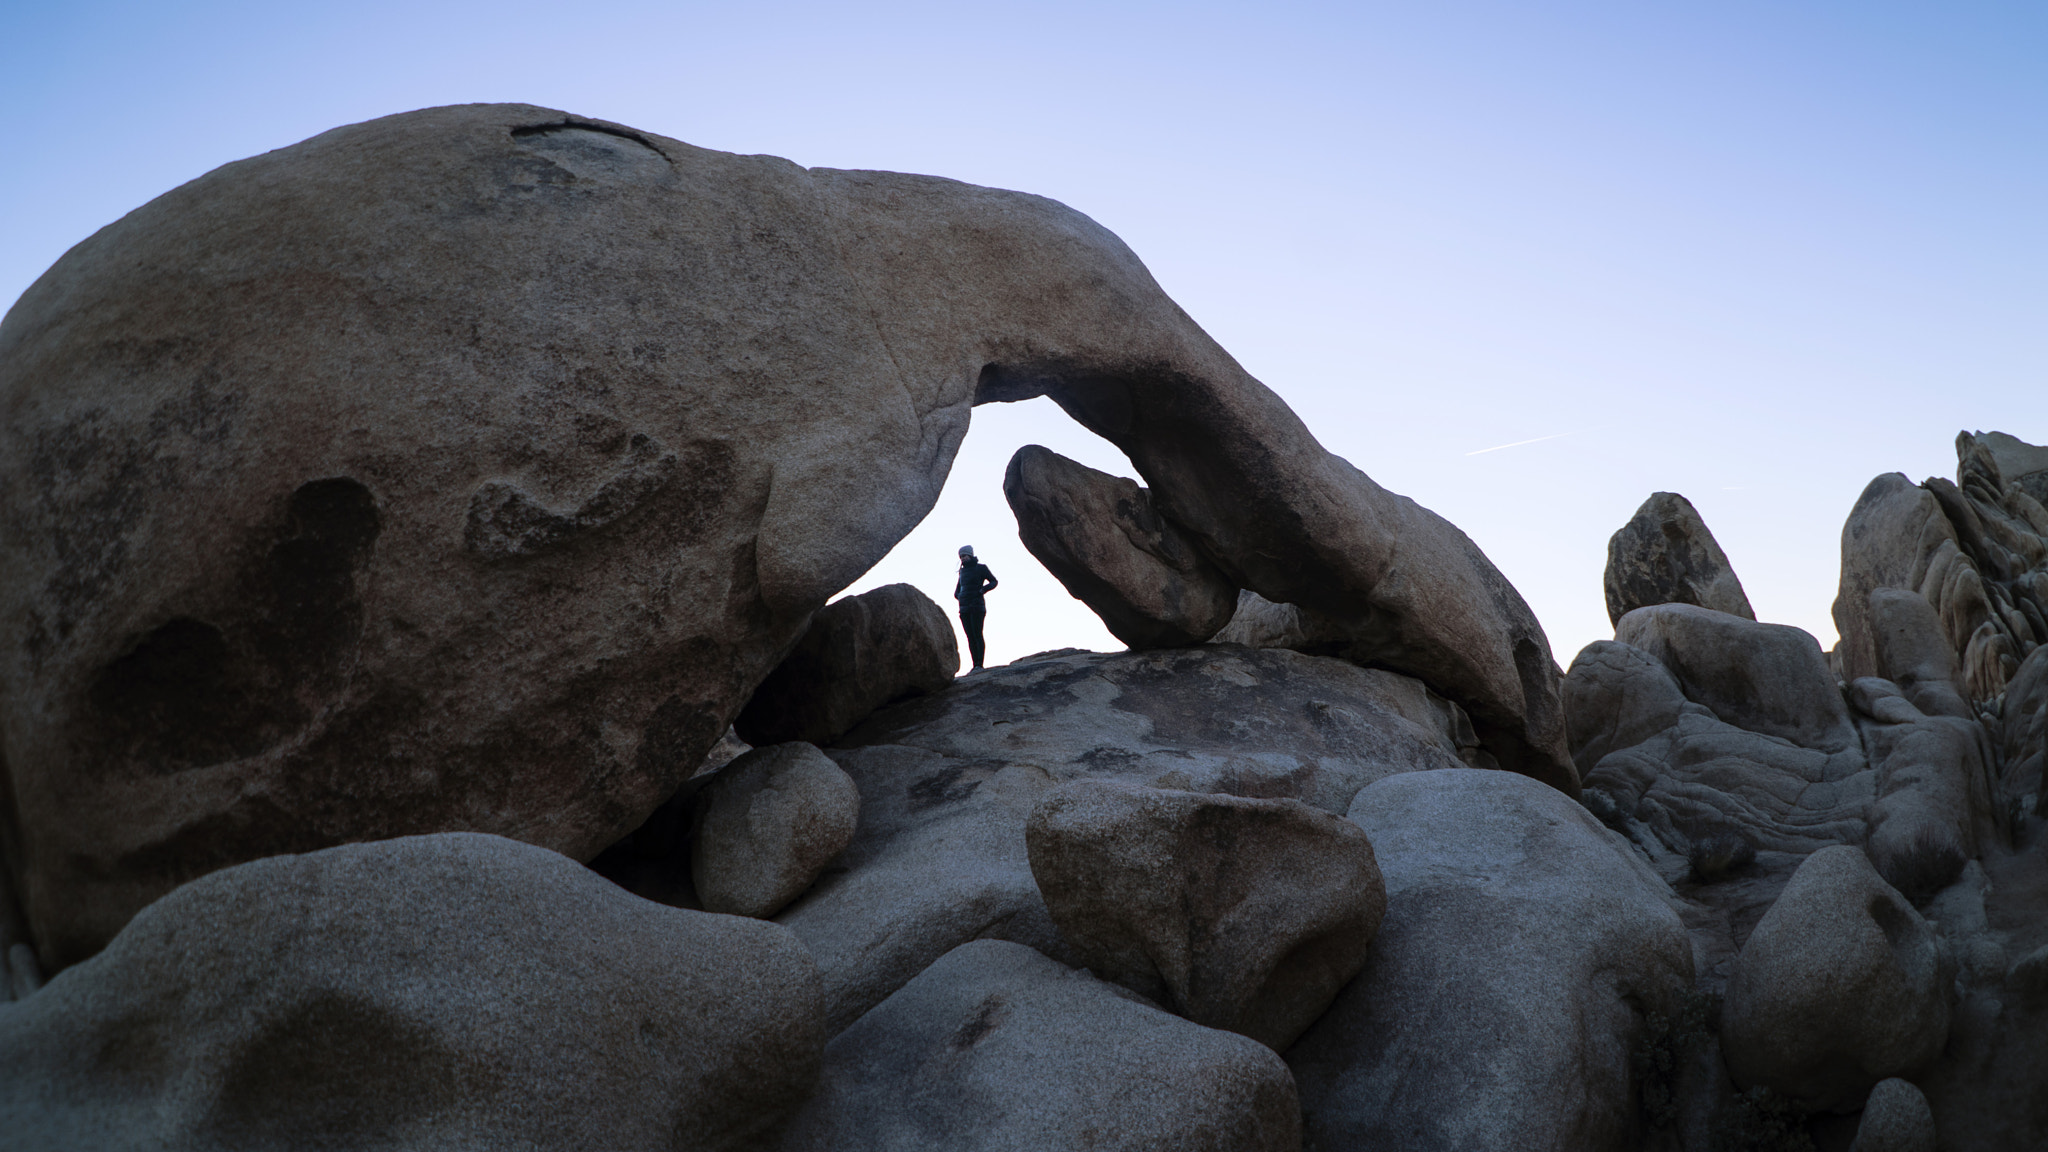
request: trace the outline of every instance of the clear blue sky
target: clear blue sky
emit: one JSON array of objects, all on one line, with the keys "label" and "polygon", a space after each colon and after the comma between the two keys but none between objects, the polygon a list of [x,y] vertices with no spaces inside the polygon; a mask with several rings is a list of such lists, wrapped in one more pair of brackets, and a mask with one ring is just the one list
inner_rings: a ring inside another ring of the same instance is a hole
[{"label": "clear blue sky", "polygon": [[[1952,473],[1955,431],[1996,428],[2048,442],[2048,3],[1951,3],[1053,4],[37,4],[0,0],[0,91],[12,113],[0,191],[0,302],[10,302],[66,248],[146,200],[217,165],[362,119],[434,104],[517,99],[613,119],[713,148],[783,155],[804,164],[926,172],[1058,197],[1123,235],[1186,310],[1301,413],[1327,446],[1465,528],[1532,602],[1561,662],[1609,631],[1599,590],[1606,538],[1653,489],[1691,497],[1730,554],[1762,618],[1805,626],[1829,644],[1839,527],[1857,492],[1877,472]],[[1057,646],[1114,644],[1021,550],[996,484],[1009,453],[1028,439],[1126,473],[1120,456],[1034,404],[982,409],[939,511],[864,584],[911,577],[943,602],[958,542],[975,542],[1006,583],[991,599],[991,659]]]}]

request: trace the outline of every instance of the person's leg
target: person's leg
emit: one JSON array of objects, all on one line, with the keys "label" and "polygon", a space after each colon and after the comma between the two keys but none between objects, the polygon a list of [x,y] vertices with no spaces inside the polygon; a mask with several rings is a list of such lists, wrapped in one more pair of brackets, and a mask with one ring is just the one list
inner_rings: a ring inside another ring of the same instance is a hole
[{"label": "person's leg", "polygon": [[963,608],[960,612],[960,618],[968,640],[973,669],[983,668],[985,653],[985,643],[983,633],[983,623],[986,615],[985,610],[972,610]]}]

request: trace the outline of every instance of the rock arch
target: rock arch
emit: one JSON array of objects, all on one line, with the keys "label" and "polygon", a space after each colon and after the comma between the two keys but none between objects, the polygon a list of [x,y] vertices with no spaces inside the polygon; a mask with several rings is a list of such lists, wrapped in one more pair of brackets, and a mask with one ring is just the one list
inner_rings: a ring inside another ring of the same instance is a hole
[{"label": "rock arch", "polygon": [[[976,404],[1045,395],[1128,454],[1165,514],[1241,585],[1340,622],[1363,658],[1418,677],[1465,707],[1498,762],[1574,792],[1548,644],[1525,602],[1461,531],[1322,448],[1299,419],[1176,307],[1122,241],[1078,212],[1040,197],[915,175],[803,168],[775,157],[734,155],[530,105],[468,105],[387,116],[220,168],[145,205],[69,251],[0,321],[0,762],[6,765],[2,851],[47,962],[58,967],[91,954],[148,901],[226,860],[180,849],[202,844],[258,855],[437,830],[493,831],[588,859],[672,793],[825,600],[871,566],[931,508]],[[292,721],[220,759],[169,774],[134,750],[163,746],[149,731],[109,744],[99,679],[168,626],[221,639],[221,662],[251,657],[252,615],[290,595],[264,574],[307,483],[346,481],[349,499],[375,511],[375,545],[348,552],[346,642],[269,664]]]}]

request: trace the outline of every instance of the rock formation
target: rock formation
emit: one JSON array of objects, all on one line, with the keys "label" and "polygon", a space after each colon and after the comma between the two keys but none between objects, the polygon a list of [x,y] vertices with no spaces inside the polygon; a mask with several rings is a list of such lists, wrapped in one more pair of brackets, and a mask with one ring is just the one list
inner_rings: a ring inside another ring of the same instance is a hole
[{"label": "rock formation", "polygon": [[66,253],[0,321],[0,655],[0,734],[15,813],[4,854],[44,959],[59,968],[91,954],[140,908],[185,880],[243,860],[359,839],[444,830],[495,831],[586,860],[637,825],[677,788],[830,596],[875,563],[934,503],[975,403],[1048,396],[1131,458],[1156,507],[1237,585],[1324,613],[1372,640],[1376,663],[1416,677],[1463,707],[1499,763],[1575,791],[1546,640],[1522,598],[1459,530],[1324,450],[1290,409],[1195,326],[1113,234],[1055,201],[923,176],[828,170],[707,150],[620,125],[509,103],[430,109],[358,124],[218,169],[137,209]]},{"label": "rock formation", "polygon": [[755,745],[798,741],[829,744],[882,706],[905,697],[939,691],[951,683],[959,667],[959,654],[951,623],[942,609],[912,585],[894,584],[834,602],[818,612],[796,646],[758,686],[733,724],[737,735]]},{"label": "rock formation", "polygon": [[1926,1097],[1908,1081],[1896,1077],[1879,1082],[1870,1093],[1859,1122],[1851,1152],[1937,1152],[1938,1135]]},{"label": "rock formation", "polygon": [[1376,845],[1385,879],[1388,909],[1362,972],[1286,1056],[1301,1089],[1308,1148],[1481,1148],[1628,1149],[1643,1133],[1631,1103],[1642,1091],[1630,1054],[1648,1040],[1647,1014],[1675,1017],[1692,983],[1692,949],[1660,879],[1576,804],[1513,774],[1460,769],[1388,777],[1360,791],[1349,812]]},{"label": "rock formation", "polygon": [[1369,840],[1354,824],[1295,800],[1247,798],[1156,789],[1114,780],[1081,780],[1059,787],[1037,805],[1025,829],[1033,878],[1064,941],[1091,972],[1140,993],[1199,1024],[1241,1033],[1282,1052],[1320,1015],[1361,966],[1385,909],[1384,888]]},{"label": "rock formation", "polygon": [[785,1152],[829,1152],[834,1149],[1036,1152],[1043,1149],[1186,1149],[1195,1152],[1292,1152],[1300,1147],[1300,1114],[1292,1079],[1276,1054],[1246,1038],[1192,1024],[1156,1009],[1117,987],[1056,963],[1021,945],[985,940],[960,945],[834,1039],[827,1048],[823,1082],[782,1147]]},{"label": "rock formation", "polygon": [[825,866],[849,844],[859,823],[859,792],[850,778],[812,745],[794,742],[753,749],[718,771],[695,798],[690,845],[690,876],[698,899],[707,911],[770,917],[809,887]]},{"label": "rock formation", "polygon": [[1631,519],[1610,538],[1603,584],[1610,621],[1616,623],[1637,608],[1669,603],[1688,604],[1754,620],[1754,614],[1729,561],[1689,501],[1677,493],[1657,492],[1644,502]]},{"label": "rock formation", "polygon": [[1841,636],[1839,665],[1846,680],[1874,674],[1876,657],[1867,601],[1875,588],[1899,588],[1919,593],[1935,611],[1962,670],[1959,685],[1980,706],[2000,696],[2019,665],[2048,635],[2048,511],[2026,485],[2006,482],[2000,460],[2021,468],[2033,464],[2040,450],[2001,433],[1999,442],[1965,432],[1957,436],[1958,470],[1955,482],[1937,476],[1916,487],[1896,472],[1872,480],[1842,530],[1842,581],[1833,612]]},{"label": "rock formation", "polygon": [[[1848,513],[1832,653],[1799,630],[1752,620],[1721,552],[1680,497],[1655,495],[1610,550],[1615,635],[1581,651],[1562,680],[1528,607],[1460,531],[1324,451],[1290,411],[1193,325],[1114,236],[1055,202],[927,177],[796,168],[519,104],[429,110],[353,126],[207,174],[79,244],[0,326],[0,1142],[39,1147],[1028,1148],[1436,1149],[2025,1148],[2048,1146],[2048,621],[2048,452],[2001,433],[1961,435],[1955,481],[1879,477]],[[1046,395],[1119,447],[1144,486],[1025,449],[1005,484],[1031,546],[1134,647],[1117,655],[1055,649],[959,682],[945,614],[901,585],[827,604],[929,510],[975,405]]]},{"label": "rock formation", "polygon": [[1810,855],[1745,943],[1728,990],[1721,1034],[1729,1067],[1739,1084],[1765,1086],[1810,1109],[1856,1111],[1879,1080],[1922,1073],[1941,1053],[1948,1036],[1953,965],[1929,925],[1900,894],[1884,883],[1858,848],[1841,844]]},{"label": "rock formation", "polygon": [[490,1147],[747,1149],[789,1117],[816,1081],[825,1040],[815,965],[788,931],[762,921],[661,908],[626,894],[561,855],[494,837],[442,833],[259,861],[214,873],[149,906],[101,953],[0,1014],[0,1133],[19,1148]]},{"label": "rock formation", "polygon": [[1207,646],[1139,654],[1067,656],[996,668],[932,697],[913,699],[882,711],[828,752],[861,789],[861,824],[851,844],[809,893],[775,918],[793,929],[820,962],[832,1027],[845,1027],[951,948],[987,936],[1022,943],[1073,966],[1083,963],[1055,927],[1033,875],[1025,827],[1033,809],[1060,784],[1081,779],[1117,779],[1170,790],[1296,800],[1334,815],[1345,811],[1361,787],[1390,774],[1460,767],[1455,736],[1419,684],[1402,676],[1284,651]]},{"label": "rock formation", "polygon": [[1002,485],[1027,549],[1074,595],[1099,615],[1110,632],[1133,649],[1179,646],[1204,642],[1230,621],[1236,606],[1238,589],[1202,556],[1195,543],[1156,510],[1147,491],[1133,482],[1098,472],[1036,445],[1026,445],[1012,457]]}]

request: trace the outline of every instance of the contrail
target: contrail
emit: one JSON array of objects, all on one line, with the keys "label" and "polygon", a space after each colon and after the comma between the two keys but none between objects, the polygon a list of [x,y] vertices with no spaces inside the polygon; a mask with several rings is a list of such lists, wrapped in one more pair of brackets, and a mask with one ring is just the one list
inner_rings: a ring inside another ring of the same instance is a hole
[{"label": "contrail", "polygon": [[1562,433],[1499,445],[1465,453],[1468,456],[1477,455],[1540,442],[1572,435],[1585,430],[1576,430],[1571,432]]}]

